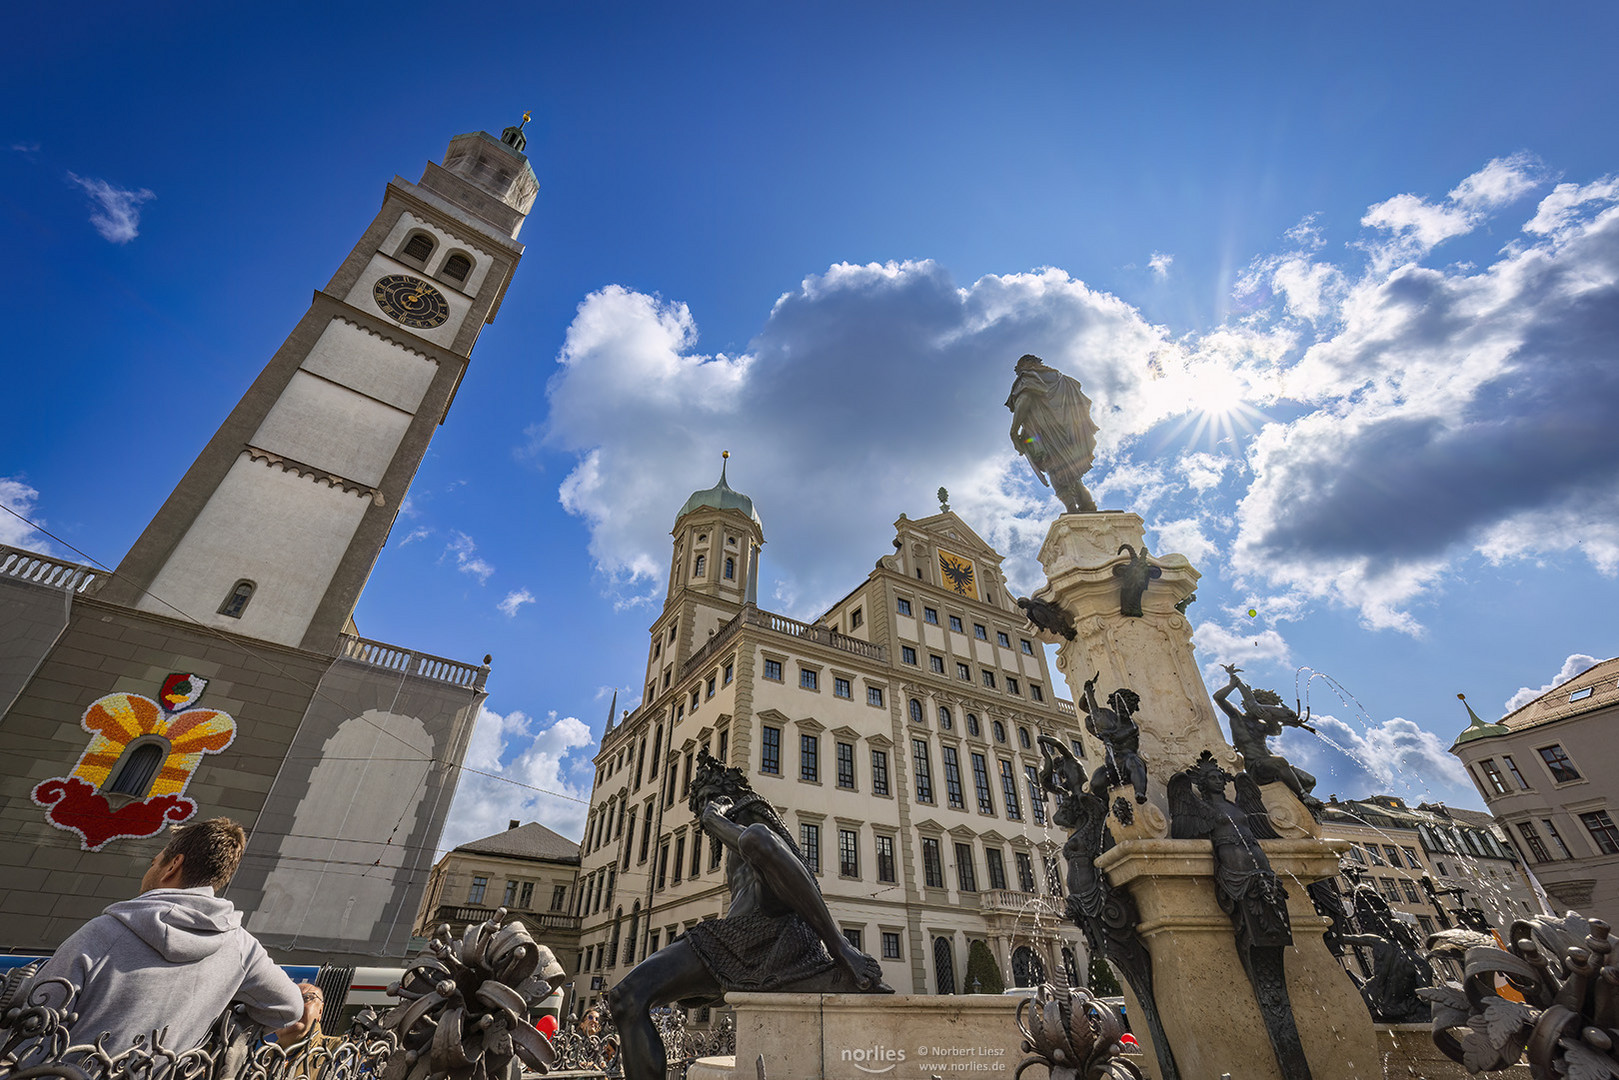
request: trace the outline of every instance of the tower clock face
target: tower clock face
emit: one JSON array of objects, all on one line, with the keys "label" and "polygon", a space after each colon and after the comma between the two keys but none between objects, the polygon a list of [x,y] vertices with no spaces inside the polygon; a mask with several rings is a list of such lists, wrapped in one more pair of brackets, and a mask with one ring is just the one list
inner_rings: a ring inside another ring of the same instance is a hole
[{"label": "tower clock face", "polygon": [[972,599],[979,599],[979,593],[974,565],[970,559],[947,551],[941,548],[938,552],[941,583],[950,588],[957,593]]},{"label": "tower clock face", "polygon": [[445,323],[449,316],[449,306],[443,294],[427,282],[409,275],[397,274],[382,277],[375,283],[373,292],[376,303],[383,312],[403,325],[418,329],[433,329]]}]

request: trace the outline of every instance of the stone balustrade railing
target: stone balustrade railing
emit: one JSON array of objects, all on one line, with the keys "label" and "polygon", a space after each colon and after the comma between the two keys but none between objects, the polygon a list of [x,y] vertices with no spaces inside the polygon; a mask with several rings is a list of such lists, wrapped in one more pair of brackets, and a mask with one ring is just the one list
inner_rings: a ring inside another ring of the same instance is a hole
[{"label": "stone balustrade railing", "polygon": [[1010,890],[988,890],[978,894],[981,913],[997,913],[1023,914],[1045,918],[1063,918],[1063,903],[1055,897]]},{"label": "stone balustrade railing", "polygon": [[342,658],[377,667],[477,690],[483,690],[490,668],[488,663],[478,666],[355,636],[345,634],[340,637],[338,655]]},{"label": "stone balustrade railing", "polygon": [[104,572],[91,567],[0,544],[0,577],[7,577],[78,593],[93,592],[104,578]]}]

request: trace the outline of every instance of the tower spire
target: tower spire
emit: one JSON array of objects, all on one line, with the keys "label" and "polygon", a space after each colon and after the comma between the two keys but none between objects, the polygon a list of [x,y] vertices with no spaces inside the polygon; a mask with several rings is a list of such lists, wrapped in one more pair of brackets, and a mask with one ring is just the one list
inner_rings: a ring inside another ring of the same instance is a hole
[{"label": "tower spire", "polygon": [[726,476],[729,454],[729,450],[722,450],[722,474],[720,480],[720,484],[727,484]]},{"label": "tower spire", "polygon": [[506,127],[502,134],[502,141],[520,153],[524,151],[526,144],[526,138],[522,129],[531,118],[531,113],[525,109],[521,121],[518,125]]},{"label": "tower spire", "polygon": [[1457,693],[1457,697],[1463,704],[1470,718],[1469,726],[1454,740],[1458,744],[1477,738],[1508,733],[1510,729],[1499,723],[1487,723],[1480,718],[1466,700],[1464,693]]}]

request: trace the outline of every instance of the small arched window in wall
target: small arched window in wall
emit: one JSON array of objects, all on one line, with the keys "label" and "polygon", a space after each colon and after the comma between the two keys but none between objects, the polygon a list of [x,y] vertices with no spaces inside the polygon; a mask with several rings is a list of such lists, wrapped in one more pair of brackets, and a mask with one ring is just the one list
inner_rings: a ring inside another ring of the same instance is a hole
[{"label": "small arched window in wall", "polygon": [[404,261],[412,262],[419,266],[425,264],[436,246],[434,240],[426,233],[418,232],[411,235],[399,252],[400,258]]},{"label": "small arched window in wall", "polygon": [[150,790],[160,768],[168,755],[168,744],[160,738],[151,737],[135,741],[128,747],[103,790],[107,793],[126,795],[144,799]]},{"label": "small arched window in wall", "polygon": [[700,577],[704,576],[706,565],[706,556],[702,554],[698,554],[695,559],[693,573],[693,577]]},{"label": "small arched window in wall", "polygon": [[950,709],[941,705],[938,709],[938,718],[941,729],[948,731],[953,728],[953,721]]},{"label": "small arched window in wall", "polygon": [[237,582],[225,599],[218,610],[219,614],[234,618],[240,618],[255,590],[256,586],[254,582],[243,578]]},{"label": "small arched window in wall", "polygon": [[967,716],[967,726],[969,735],[973,737],[978,737],[980,733],[980,724],[976,715],[969,713]]},{"label": "small arched window in wall", "polygon": [[724,578],[727,580],[734,580],[735,574],[735,559],[728,556],[725,561],[724,568]]},{"label": "small arched window in wall", "polygon": [[1028,728],[1020,725],[1018,728],[1018,735],[1020,744],[1023,749],[1031,749],[1031,740]]},{"label": "small arched window in wall", "polygon": [[1005,743],[1007,740],[1006,731],[1002,722],[995,719],[992,723],[992,728],[995,740],[1000,743]]},{"label": "small arched window in wall", "polygon": [[464,254],[456,253],[449,256],[444,263],[441,270],[441,276],[464,284],[472,267],[472,261]]},{"label": "small arched window in wall", "polygon": [[923,708],[919,700],[914,698],[909,700],[909,717],[912,722],[917,723],[925,723]]}]

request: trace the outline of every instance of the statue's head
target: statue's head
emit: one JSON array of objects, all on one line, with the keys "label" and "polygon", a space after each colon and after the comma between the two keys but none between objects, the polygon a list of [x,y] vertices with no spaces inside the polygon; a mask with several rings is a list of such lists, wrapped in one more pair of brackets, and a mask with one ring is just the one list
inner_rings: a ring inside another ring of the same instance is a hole
[{"label": "statue's head", "polygon": [[1209,750],[1204,750],[1196,762],[1185,771],[1196,788],[1207,796],[1223,794],[1227,786],[1233,779],[1232,775],[1222,768]]},{"label": "statue's head", "polygon": [[741,768],[726,766],[704,749],[699,751],[689,793],[688,805],[694,815],[699,814],[710,801],[722,797],[736,804],[754,793]]},{"label": "statue's head", "polygon": [[1044,363],[1041,358],[1032,354],[1024,354],[1016,363],[1015,370],[1021,372],[1037,368],[1043,367]]}]

